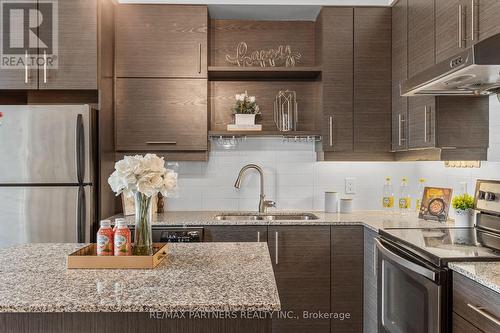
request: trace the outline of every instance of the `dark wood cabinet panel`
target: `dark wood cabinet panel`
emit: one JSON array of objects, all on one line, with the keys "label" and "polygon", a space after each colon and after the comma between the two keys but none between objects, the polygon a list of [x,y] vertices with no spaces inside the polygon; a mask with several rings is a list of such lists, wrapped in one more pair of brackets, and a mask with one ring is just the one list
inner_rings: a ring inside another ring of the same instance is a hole
[{"label": "dark wood cabinet panel", "polygon": [[403,151],[407,149],[408,107],[408,97],[402,97],[400,91],[401,83],[407,79],[407,0],[399,0],[392,8],[392,151]]},{"label": "dark wood cabinet panel", "polygon": [[453,312],[452,317],[452,321],[453,333],[483,333],[480,330],[464,319],[460,316]]},{"label": "dark wood cabinet panel", "polygon": [[391,27],[391,8],[365,8],[354,8],[354,134],[354,152],[387,152],[391,150]]},{"label": "dark wood cabinet panel", "polygon": [[115,116],[116,136],[116,151],[180,151],[207,150],[207,81],[199,79],[116,79],[116,112]]},{"label": "dark wood cabinet panel", "polygon": [[258,241],[263,242],[267,242],[267,226],[231,226],[204,226],[204,242],[256,242]]},{"label": "dark wood cabinet panel", "polygon": [[[98,17],[97,0],[67,0],[58,2],[58,37],[57,68],[52,69],[50,67],[39,69],[39,89],[71,89],[75,90],[80,89],[97,89],[97,19]],[[39,52],[40,56],[44,56],[44,50],[40,47]],[[43,28],[49,26],[43,24],[40,28],[43,34]]]},{"label": "dark wood cabinet panel", "polygon": [[475,0],[477,5],[476,9],[476,13],[478,13],[478,17],[476,17],[477,23],[477,40],[483,40],[496,34],[500,33],[500,26],[499,22],[500,12],[500,1],[496,0]]},{"label": "dark wood cabinet panel", "polygon": [[436,62],[444,61],[444,60],[457,54],[466,48],[468,43],[467,38],[467,23],[470,19],[471,11],[470,5],[472,0],[448,0],[444,1],[436,1],[435,4],[436,15],[435,19],[436,39]]},{"label": "dark wood cabinet panel", "polygon": [[116,67],[117,77],[194,77],[207,78],[207,69],[208,12],[206,6],[142,5],[128,5],[117,5],[116,18]]},{"label": "dark wood cabinet panel", "polygon": [[378,235],[376,232],[365,228],[364,231],[364,252],[363,254],[364,258],[363,305],[363,333],[377,333],[378,329],[377,308],[377,275],[375,269],[376,265],[375,260],[375,239]]},{"label": "dark wood cabinet panel", "polygon": [[495,318],[500,318],[500,294],[486,287],[481,285],[474,281],[458,273],[453,272],[453,311],[465,319],[482,332],[489,333],[498,332],[498,327],[493,321],[488,319],[482,314],[472,308],[472,306]]},{"label": "dark wood cabinet panel", "polygon": [[282,310],[294,312],[298,319],[273,319],[273,333],[306,332],[330,332],[330,319],[302,319],[303,311],[315,311],[330,312],[330,226],[268,226],[268,243],[281,302]]},{"label": "dark wood cabinet panel", "polygon": [[408,145],[409,149],[431,148],[436,146],[436,110],[435,97],[431,96],[430,97],[425,96],[425,97],[409,97],[408,124]]},{"label": "dark wood cabinet panel", "polygon": [[434,0],[408,0],[408,76],[411,77],[435,64],[435,25],[434,4]]},{"label": "dark wood cabinet panel", "polygon": [[354,8],[330,7],[324,7],[317,22],[320,32],[318,37],[320,44],[318,60],[322,65],[323,70],[322,77],[322,96],[323,111],[320,126],[323,137],[323,151],[352,152],[354,148],[353,143],[354,128],[353,123],[353,91],[354,77],[353,73],[354,55],[353,39],[354,35],[353,19]]},{"label": "dark wood cabinet panel", "polygon": [[355,333],[362,332],[363,328],[363,226],[333,226],[331,229],[331,312],[336,313],[350,313],[350,320],[344,320],[332,319],[331,324],[331,332],[350,332]]}]

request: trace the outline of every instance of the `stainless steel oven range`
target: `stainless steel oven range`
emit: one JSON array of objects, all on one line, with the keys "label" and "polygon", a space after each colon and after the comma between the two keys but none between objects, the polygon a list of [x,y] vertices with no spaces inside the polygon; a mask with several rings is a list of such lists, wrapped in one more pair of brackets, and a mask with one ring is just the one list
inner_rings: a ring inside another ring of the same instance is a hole
[{"label": "stainless steel oven range", "polygon": [[479,180],[476,186],[475,207],[477,211],[476,226],[469,228],[388,229],[380,231],[380,235],[376,240],[375,247],[378,293],[378,333],[451,333],[451,273],[446,264],[453,261],[500,261],[500,181]]}]

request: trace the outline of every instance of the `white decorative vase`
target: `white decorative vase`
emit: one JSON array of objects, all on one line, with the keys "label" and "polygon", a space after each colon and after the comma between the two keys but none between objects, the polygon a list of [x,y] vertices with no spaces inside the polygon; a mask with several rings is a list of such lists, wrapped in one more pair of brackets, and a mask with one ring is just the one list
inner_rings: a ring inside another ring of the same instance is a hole
[{"label": "white decorative vase", "polygon": [[457,209],[455,211],[455,227],[472,227],[474,224],[474,210],[470,209],[465,210]]},{"label": "white decorative vase", "polygon": [[235,114],[235,124],[238,125],[255,125],[255,114]]}]

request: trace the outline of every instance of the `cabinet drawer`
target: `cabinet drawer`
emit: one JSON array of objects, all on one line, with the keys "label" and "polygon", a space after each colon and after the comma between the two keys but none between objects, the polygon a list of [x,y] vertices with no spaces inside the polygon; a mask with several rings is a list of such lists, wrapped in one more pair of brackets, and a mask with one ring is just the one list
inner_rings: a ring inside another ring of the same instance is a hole
[{"label": "cabinet drawer", "polygon": [[207,150],[207,81],[200,79],[118,79],[116,85],[116,151],[176,151]]},{"label": "cabinet drawer", "polygon": [[498,332],[500,328],[497,321],[500,321],[500,295],[494,291],[477,283],[474,281],[457,273],[453,273],[453,311],[471,323],[478,328],[486,333],[490,333]]},{"label": "cabinet drawer", "polygon": [[267,226],[205,226],[204,232],[205,230],[204,241],[207,242],[267,242]]},{"label": "cabinet drawer", "polygon": [[453,329],[453,333],[482,333],[482,332],[470,323],[455,313],[453,313],[452,317],[453,323],[452,321]]}]

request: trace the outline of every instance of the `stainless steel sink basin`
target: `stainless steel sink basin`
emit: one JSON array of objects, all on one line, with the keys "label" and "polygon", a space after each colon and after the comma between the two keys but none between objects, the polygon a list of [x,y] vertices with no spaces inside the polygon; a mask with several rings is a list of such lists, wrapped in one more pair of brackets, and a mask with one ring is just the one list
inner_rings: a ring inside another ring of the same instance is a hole
[{"label": "stainless steel sink basin", "polygon": [[310,213],[285,214],[264,214],[260,215],[260,214],[251,213],[249,214],[220,214],[215,216],[216,220],[232,221],[237,220],[263,220],[267,221],[278,220],[276,221],[283,220],[316,220],[319,218],[315,215]]}]

